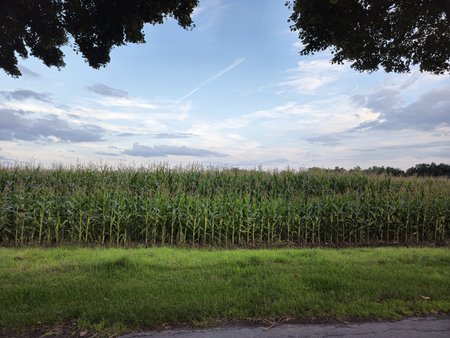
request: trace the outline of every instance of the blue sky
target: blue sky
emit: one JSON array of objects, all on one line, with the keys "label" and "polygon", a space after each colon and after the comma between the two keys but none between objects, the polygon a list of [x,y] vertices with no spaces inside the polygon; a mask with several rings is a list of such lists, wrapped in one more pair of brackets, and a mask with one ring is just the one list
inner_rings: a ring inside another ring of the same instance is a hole
[{"label": "blue sky", "polygon": [[289,12],[283,1],[263,0],[202,0],[193,17],[196,27],[188,32],[171,20],[159,26],[145,26],[147,44],[122,46],[112,51],[110,65],[99,70],[93,69],[69,48],[64,49],[67,66],[61,70],[46,67],[38,59],[19,60],[23,75],[19,80],[0,72],[0,162],[33,162],[45,165],[78,163],[144,165],[163,162],[171,165],[201,163],[205,165],[278,168],[331,167],[368,167],[374,165],[388,165],[405,169],[420,162],[450,162],[450,76],[425,74],[414,70],[410,74],[358,73],[346,65],[330,65],[327,51],[311,56],[299,56],[301,46],[295,33],[290,32],[288,22]]}]

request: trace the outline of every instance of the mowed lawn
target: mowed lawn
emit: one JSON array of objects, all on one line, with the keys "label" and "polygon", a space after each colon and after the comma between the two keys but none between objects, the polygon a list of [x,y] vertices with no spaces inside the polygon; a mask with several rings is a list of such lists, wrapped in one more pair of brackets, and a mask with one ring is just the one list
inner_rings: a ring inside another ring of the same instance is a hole
[{"label": "mowed lawn", "polygon": [[300,320],[325,319],[394,319],[404,315],[420,315],[450,312],[450,248],[395,248],[222,250],[160,248],[92,248],[58,247],[54,248],[0,248],[0,326],[9,330],[20,330],[47,325],[56,325],[68,321],[75,321],[79,327],[85,327],[101,333],[117,333],[144,328],[158,328],[169,325],[213,325],[223,321],[275,319],[285,316]]}]

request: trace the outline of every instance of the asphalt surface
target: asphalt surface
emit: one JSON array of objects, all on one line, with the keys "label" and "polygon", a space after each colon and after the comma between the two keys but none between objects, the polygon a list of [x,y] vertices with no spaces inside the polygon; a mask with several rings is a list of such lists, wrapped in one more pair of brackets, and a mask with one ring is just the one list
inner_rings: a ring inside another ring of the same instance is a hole
[{"label": "asphalt surface", "polygon": [[240,338],[249,338],[256,337],[260,338],[299,337],[374,337],[392,337],[398,338],[405,337],[409,338],[428,337],[450,338],[450,317],[443,318],[431,317],[417,317],[394,322],[373,322],[326,324],[290,324],[276,325],[272,327],[245,327],[229,326],[206,329],[181,329],[169,330],[158,332],[145,332],[133,333],[122,336],[121,338],[143,338],[147,337],[166,338],[195,338],[223,338],[227,337]]}]

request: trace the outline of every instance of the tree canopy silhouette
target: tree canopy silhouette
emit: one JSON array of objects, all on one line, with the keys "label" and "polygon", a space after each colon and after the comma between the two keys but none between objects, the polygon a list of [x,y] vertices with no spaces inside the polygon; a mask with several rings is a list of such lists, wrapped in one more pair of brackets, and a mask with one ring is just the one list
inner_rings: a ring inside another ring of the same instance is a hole
[{"label": "tree canopy silhouette", "polygon": [[191,28],[193,24],[191,17],[193,10],[198,5],[198,0],[1,0],[0,5],[0,65],[8,74],[16,77],[21,75],[18,65],[17,55],[27,59],[30,54],[42,60],[46,66],[64,67],[64,54],[60,47],[70,44],[74,50],[81,53],[91,67],[98,68],[107,64],[110,60],[110,52],[113,47],[123,45],[127,43],[145,43],[143,25],[147,23],[154,24],[162,24],[167,17],[174,17],[183,28]]},{"label": "tree canopy silhouette", "polygon": [[[290,18],[292,31],[297,31],[304,47],[300,54],[306,55],[330,48],[333,54],[332,62],[339,63],[350,60],[353,68],[360,71],[373,71],[381,67],[388,72],[409,72],[412,65],[419,65],[420,70],[440,74],[450,72],[450,0],[287,0],[286,4],[292,11]],[[98,68],[110,62],[110,52],[113,47],[131,43],[144,43],[143,24],[162,24],[167,17],[174,17],[183,28],[194,27],[191,16],[194,8],[198,5],[198,0],[1,0],[0,5],[0,67],[13,76],[20,76],[17,57],[27,58],[30,54],[40,59],[48,66],[63,67],[65,63],[61,47],[69,44],[86,59],[90,66]]]},{"label": "tree canopy silhouette", "polygon": [[333,55],[332,63],[342,63],[346,60],[351,62],[351,67],[359,71],[374,71],[382,67],[388,72],[409,72],[412,65],[419,65],[420,70],[437,74],[442,74],[450,72],[450,0],[289,0],[285,3],[292,11],[290,18],[291,30],[297,31],[304,47],[299,54],[307,55],[330,48]]}]

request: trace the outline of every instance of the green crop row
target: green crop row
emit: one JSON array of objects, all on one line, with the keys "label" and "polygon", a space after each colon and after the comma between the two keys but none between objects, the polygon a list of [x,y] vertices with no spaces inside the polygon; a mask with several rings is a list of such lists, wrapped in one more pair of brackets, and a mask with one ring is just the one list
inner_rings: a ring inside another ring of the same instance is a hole
[{"label": "green crop row", "polygon": [[270,245],[280,243],[311,244],[445,243],[450,239],[450,179],[398,178],[366,175],[361,173],[334,173],[323,171],[281,171],[204,169],[197,167],[172,169],[162,165],[149,168],[93,168],[83,167],[44,169],[37,167],[0,167],[0,243],[7,245],[14,244],[89,243],[121,245],[135,243],[157,245],[193,244],[226,246],[239,245]]}]

